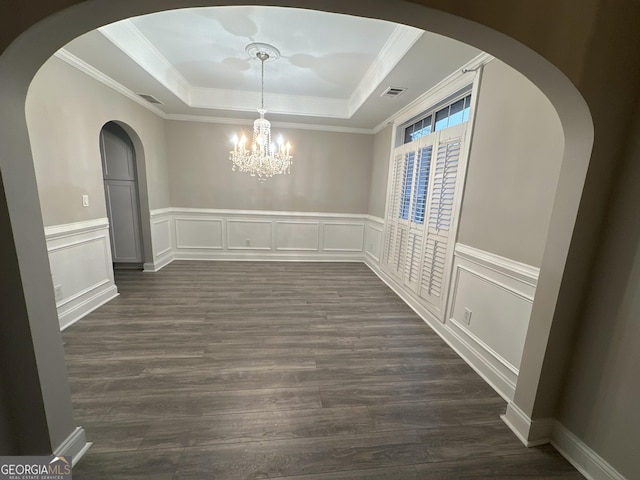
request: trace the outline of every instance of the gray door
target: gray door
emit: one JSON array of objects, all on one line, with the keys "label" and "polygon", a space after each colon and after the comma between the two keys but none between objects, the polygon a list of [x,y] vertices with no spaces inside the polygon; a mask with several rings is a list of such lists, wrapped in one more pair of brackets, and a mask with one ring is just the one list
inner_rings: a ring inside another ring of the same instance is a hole
[{"label": "gray door", "polygon": [[143,259],[138,191],[134,150],[131,141],[125,131],[114,123],[109,123],[102,128],[100,141],[107,212],[109,218],[112,256],[114,264],[141,264]]}]

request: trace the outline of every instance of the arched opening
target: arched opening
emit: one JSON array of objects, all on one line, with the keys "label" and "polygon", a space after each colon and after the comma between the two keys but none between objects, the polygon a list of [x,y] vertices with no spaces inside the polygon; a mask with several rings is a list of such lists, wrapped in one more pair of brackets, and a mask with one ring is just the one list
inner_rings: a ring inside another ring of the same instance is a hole
[{"label": "arched opening", "polygon": [[[53,449],[62,443],[73,429],[70,411],[68,388],[60,387],[57,382],[64,384],[64,370],[58,333],[49,320],[55,313],[51,285],[46,274],[47,262],[42,233],[42,227],[24,112],[25,95],[31,79],[43,61],[59,47],[78,35],[103,24],[131,16],[158,10],[193,5],[189,2],[168,2],[161,8],[150,1],[135,4],[103,2],[73,7],[53,17],[49,17],[25,33],[4,52],[0,64],[0,79],[9,87],[3,90],[0,98],[6,113],[0,121],[0,138],[5,150],[2,160],[2,174],[8,208],[2,219],[4,232],[11,232],[4,241],[12,244],[12,261],[22,280],[20,291],[25,304],[17,318],[24,322],[29,319],[39,377],[38,381],[46,409],[47,437]],[[462,18],[414,4],[397,5],[388,1],[374,2],[353,2],[335,9],[344,13],[366,15],[412,25],[469,43],[496,56],[524,74],[546,94],[558,112],[565,134],[565,150],[563,164],[532,317],[530,331],[527,339],[521,379],[516,392],[516,402],[526,415],[533,416],[545,357],[545,352],[553,321],[592,145],[593,129],[587,106],[577,90],[562,73],[543,58],[518,42],[489,28]],[[322,2],[291,2],[307,8],[328,9]],[[58,346],[51,346],[50,338],[57,339]],[[16,421],[31,424],[27,417]],[[14,326],[18,331],[21,325],[17,322]]]},{"label": "arched opening", "polygon": [[141,143],[137,149],[131,137],[123,127],[116,122],[110,121],[103,126],[100,132],[100,143],[106,206],[110,227],[110,239],[113,268],[132,269],[142,269],[148,248],[145,248],[144,243],[149,243],[149,233],[148,222],[142,222],[142,212],[147,212],[148,208],[142,210],[142,205],[148,205],[148,195],[142,193],[140,187],[146,183],[139,180],[145,178],[144,156],[138,154],[141,149]]}]

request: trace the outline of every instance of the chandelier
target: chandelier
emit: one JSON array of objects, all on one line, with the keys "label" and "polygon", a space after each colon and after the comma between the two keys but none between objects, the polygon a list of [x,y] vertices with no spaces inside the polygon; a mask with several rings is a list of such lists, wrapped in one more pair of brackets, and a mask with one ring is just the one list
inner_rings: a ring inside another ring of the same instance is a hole
[{"label": "chandelier", "polygon": [[247,53],[258,58],[261,62],[261,107],[257,110],[260,116],[253,124],[253,140],[251,146],[247,145],[247,137],[243,134],[240,138],[236,135],[232,140],[234,147],[229,157],[232,162],[232,170],[248,173],[252,176],[257,176],[259,181],[263,182],[274,175],[289,174],[293,156],[290,155],[291,145],[280,136],[276,145],[272,143],[270,123],[264,116],[266,112],[264,105],[264,65],[267,60],[279,58],[280,54],[276,48],[270,45],[262,43],[252,43],[246,47]]}]

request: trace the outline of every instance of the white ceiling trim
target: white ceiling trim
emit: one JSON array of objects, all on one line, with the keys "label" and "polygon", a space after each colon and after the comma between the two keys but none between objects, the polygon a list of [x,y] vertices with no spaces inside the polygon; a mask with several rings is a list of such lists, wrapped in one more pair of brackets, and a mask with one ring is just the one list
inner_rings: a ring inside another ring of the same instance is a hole
[{"label": "white ceiling trim", "polygon": [[134,92],[79,58],[63,48],[55,52],[54,56],[65,62],[83,73],[138,104],[160,117],[164,118],[166,114],[156,106],[143,99]]},{"label": "white ceiling trim", "polygon": [[472,83],[474,76],[466,79],[466,73],[476,73],[484,65],[496,58],[486,52],[482,52],[458,69],[453,72],[429,90],[373,128],[373,133],[377,134],[389,125],[400,119],[411,118],[420,114],[441,100],[442,92],[457,88],[463,88],[464,86]]},{"label": "white ceiling trim", "polygon": [[413,27],[398,24],[363,77],[349,99],[349,118],[356,112],[381,84],[381,83],[407,53],[419,38],[423,35],[424,31]]},{"label": "white ceiling trim", "polygon": [[[290,122],[271,122],[271,126],[277,128],[322,131],[341,133],[349,133],[366,134],[370,135],[374,133],[372,129],[311,124],[296,123]],[[167,114],[163,117],[168,120],[197,122],[204,123],[210,123],[232,125],[251,126],[254,120],[232,118],[201,116],[173,114]]]},{"label": "white ceiling trim", "polygon": [[[259,104],[260,96],[259,92],[238,91],[198,87],[192,86],[169,61],[129,19],[98,28],[98,30],[112,43],[155,79],[187,105],[193,108],[202,108],[241,111],[254,111]],[[264,94],[268,101],[268,110],[275,113],[345,119],[350,119],[378,87],[424,32],[416,28],[398,24],[349,98],[347,99],[279,94]]]},{"label": "white ceiling trim", "polygon": [[[329,117],[334,118],[351,118],[345,101],[333,98],[324,98],[320,97],[265,93],[265,107],[268,112],[296,115]],[[213,108],[236,111],[256,111],[260,105],[261,99],[260,92],[192,87],[191,92],[191,107]]]},{"label": "white ceiling trim", "polygon": [[189,105],[191,85],[182,75],[130,20],[125,20],[101,27],[97,30],[149,74],[185,103]]},{"label": "white ceiling trim", "polygon": [[[251,125],[253,120],[231,118],[173,114],[167,114],[154,105],[143,99],[137,94],[63,48],[57,51],[54,55],[56,57],[90,77],[148,110],[164,120],[186,121],[235,125]],[[272,122],[272,125],[279,128],[284,128],[308,130],[336,132],[341,133],[350,133],[373,134],[373,129],[334,126],[330,125],[296,123],[290,122]]]}]

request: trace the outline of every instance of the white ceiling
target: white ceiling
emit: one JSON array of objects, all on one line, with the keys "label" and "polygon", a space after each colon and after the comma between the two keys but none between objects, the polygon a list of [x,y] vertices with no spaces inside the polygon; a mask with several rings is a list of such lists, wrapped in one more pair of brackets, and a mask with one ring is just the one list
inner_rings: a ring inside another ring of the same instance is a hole
[{"label": "white ceiling", "polygon": [[[265,63],[265,101],[268,119],[278,122],[319,125],[341,129],[372,129],[478,55],[479,51],[462,43],[410,27],[377,20],[291,8],[236,6],[176,10],[138,17],[111,24],[86,34],[69,43],[58,56],[124,92],[150,94],[162,101],[155,111],[167,118],[206,117],[212,121],[224,119],[254,119],[260,100],[260,61],[245,52],[245,47],[252,42],[270,43],[280,50],[281,58]],[[379,96],[389,86],[409,88],[406,92],[394,99]]]}]

